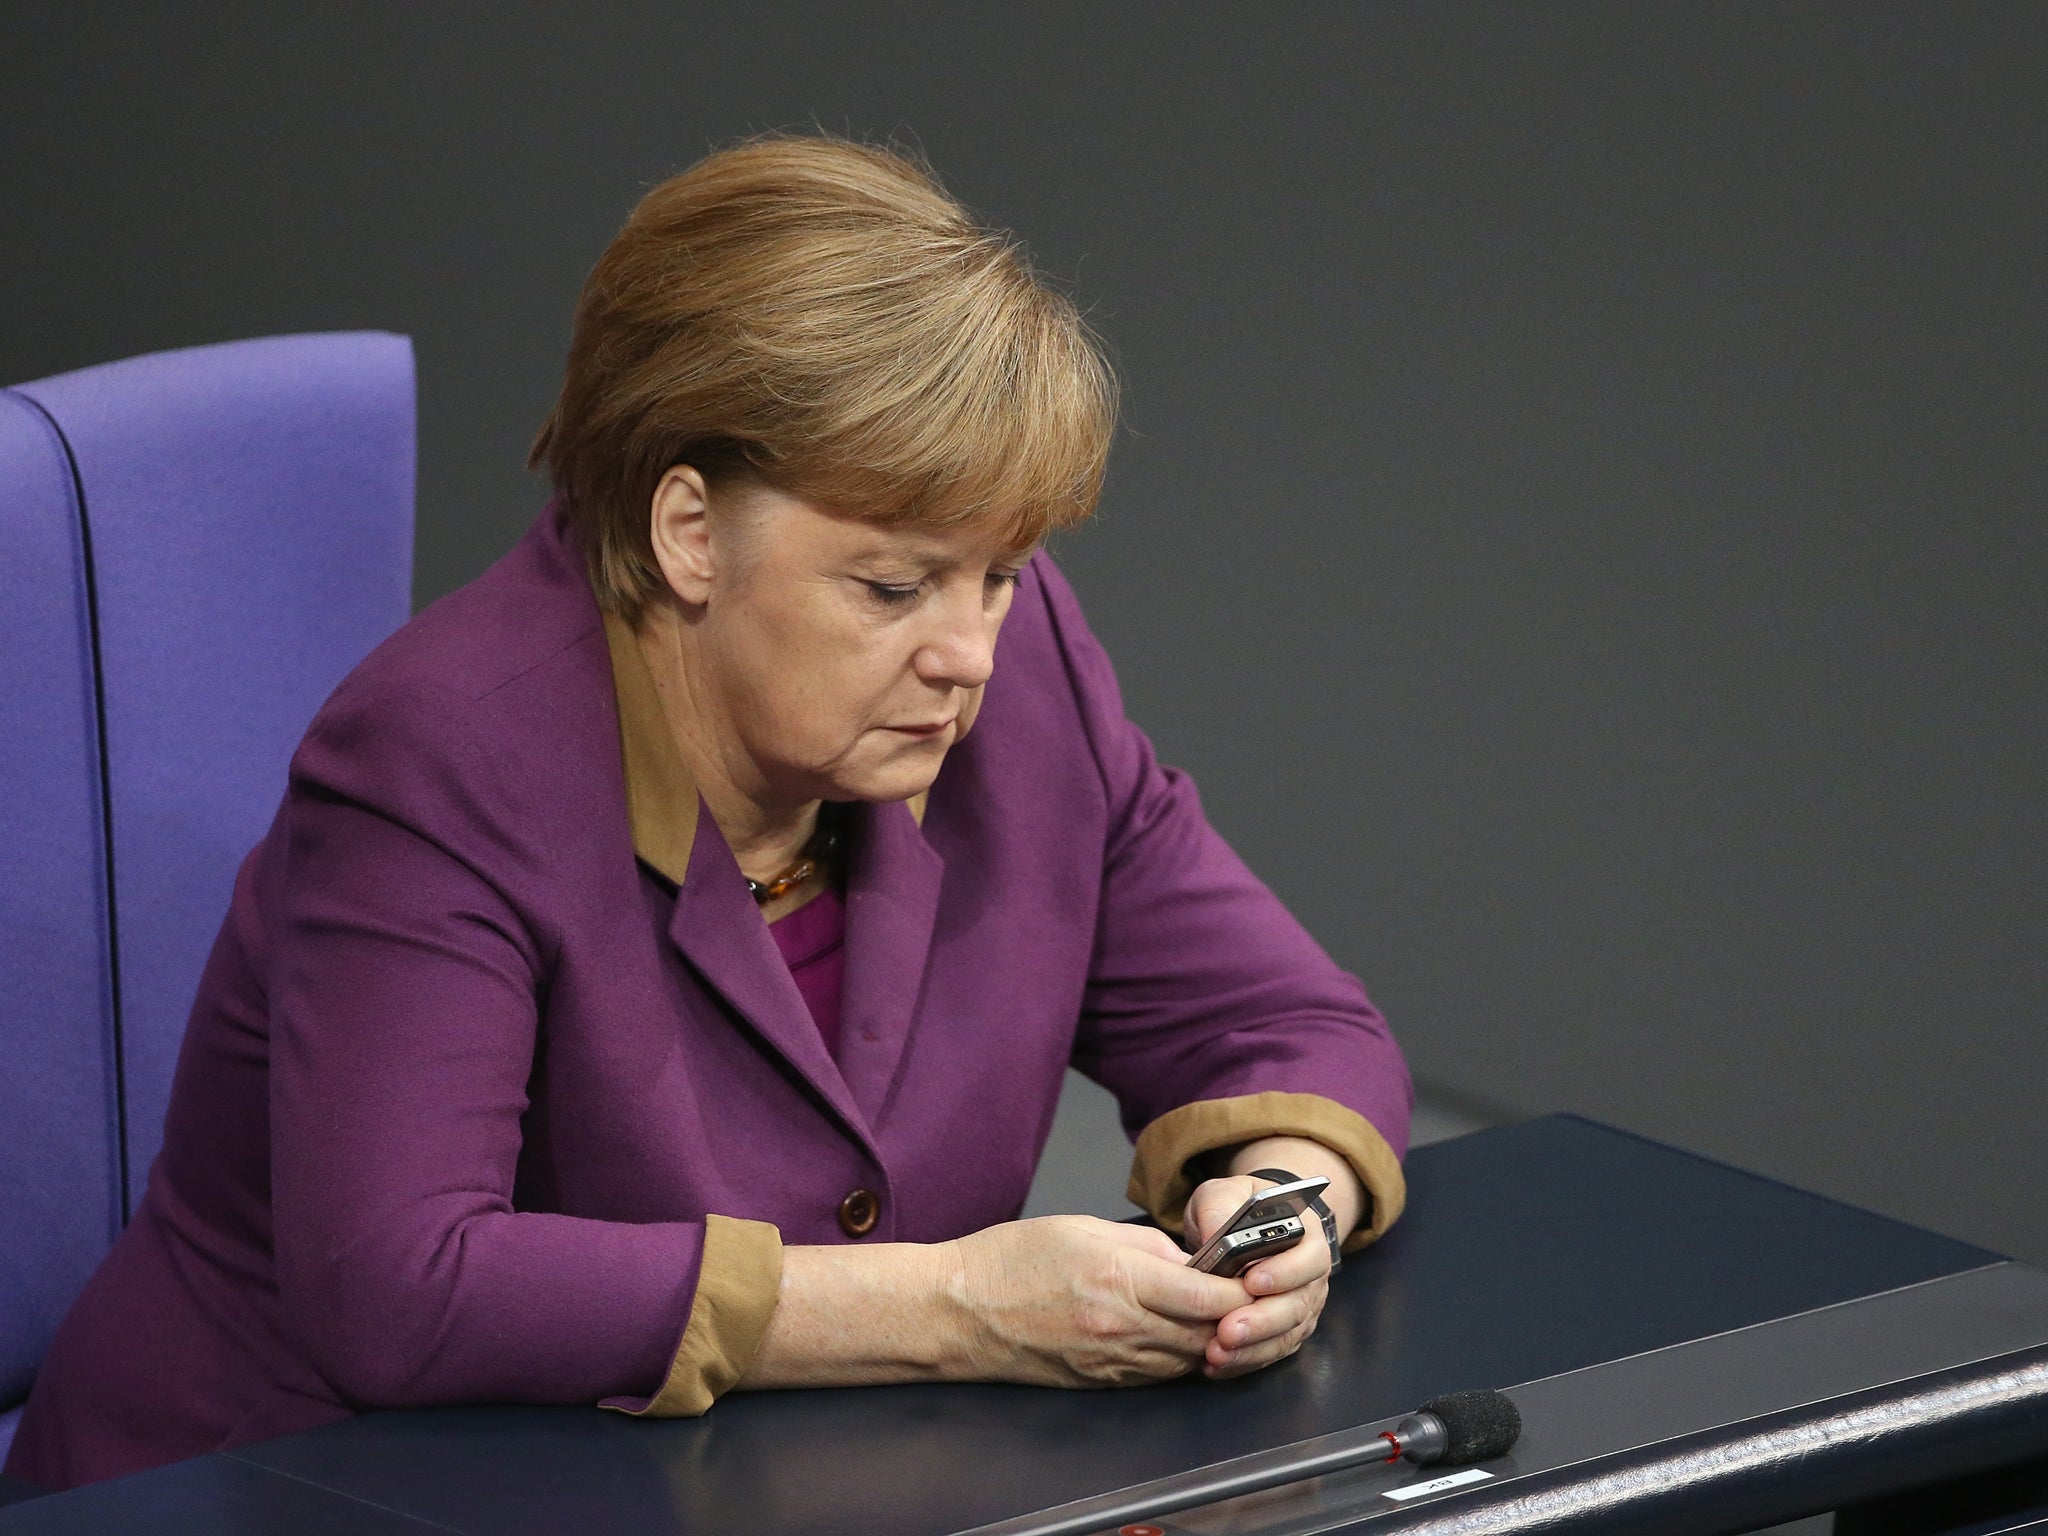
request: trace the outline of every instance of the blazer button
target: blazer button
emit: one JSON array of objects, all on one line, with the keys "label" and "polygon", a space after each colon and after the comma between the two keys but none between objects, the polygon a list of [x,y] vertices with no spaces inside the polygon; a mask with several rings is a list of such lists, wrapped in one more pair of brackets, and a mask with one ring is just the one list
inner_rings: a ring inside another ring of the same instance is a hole
[{"label": "blazer button", "polygon": [[880,1203],[878,1196],[870,1190],[864,1188],[854,1190],[843,1199],[838,1208],[837,1218],[842,1231],[850,1238],[864,1237],[874,1229],[879,1219]]}]

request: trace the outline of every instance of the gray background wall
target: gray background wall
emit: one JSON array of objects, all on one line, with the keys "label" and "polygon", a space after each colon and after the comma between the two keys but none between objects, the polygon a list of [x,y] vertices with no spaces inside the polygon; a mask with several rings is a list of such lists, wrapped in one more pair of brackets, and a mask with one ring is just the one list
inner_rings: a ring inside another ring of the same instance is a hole
[{"label": "gray background wall", "polygon": [[[1080,294],[1119,355],[1130,404],[1102,520],[1062,552],[1161,752],[1197,773],[1215,821],[1386,1007],[1438,1102],[1484,1117],[1570,1107],[2036,1259],[2048,1258],[2044,913],[2044,406],[2048,8],[2035,4],[692,6],[14,6],[0,22],[0,373],[17,380],[144,350],[295,329],[376,325],[416,336],[422,384],[419,599],[471,577],[516,537],[539,500],[518,466],[553,389],[579,278],[641,188],[740,132],[801,124],[916,138],[966,200],[1026,236],[1045,268]],[[1122,1175],[1071,1162],[1062,1173],[1112,1191]]]}]

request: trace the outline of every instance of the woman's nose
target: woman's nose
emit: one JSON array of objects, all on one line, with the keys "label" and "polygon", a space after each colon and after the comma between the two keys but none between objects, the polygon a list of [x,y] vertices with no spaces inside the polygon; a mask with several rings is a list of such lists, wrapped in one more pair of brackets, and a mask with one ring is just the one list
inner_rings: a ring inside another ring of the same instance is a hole
[{"label": "woman's nose", "polygon": [[992,676],[995,627],[988,612],[979,605],[951,602],[940,605],[936,629],[926,638],[918,653],[917,670],[925,680],[968,689],[979,688]]}]

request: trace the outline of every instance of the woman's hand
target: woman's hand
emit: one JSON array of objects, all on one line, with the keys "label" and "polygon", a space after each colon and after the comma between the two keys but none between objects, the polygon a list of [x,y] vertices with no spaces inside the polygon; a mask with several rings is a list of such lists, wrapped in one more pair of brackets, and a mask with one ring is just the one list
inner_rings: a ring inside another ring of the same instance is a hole
[{"label": "woman's hand", "polygon": [[[1291,1355],[1313,1334],[1327,1297],[1331,1255],[1319,1224],[1311,1214],[1303,1239],[1294,1247],[1261,1260],[1240,1274],[1236,1282],[1250,1298],[1221,1317],[1205,1347],[1203,1370],[1211,1379],[1224,1379],[1257,1370]],[[1274,1182],[1248,1174],[1209,1180],[1196,1187],[1185,1208],[1184,1223],[1193,1247],[1199,1248],[1248,1199]]]},{"label": "woman's hand", "polygon": [[952,1373],[959,1379],[1002,1380],[1061,1386],[1124,1386],[1185,1375],[1211,1359],[1218,1320],[1254,1312],[1239,1281],[1195,1272],[1172,1239],[1156,1229],[1070,1214],[1006,1223],[956,1241],[957,1266],[948,1290],[967,1351]]},{"label": "woman's hand", "polygon": [[[749,1388],[823,1386],[934,1380],[997,1380],[1068,1386],[1128,1385],[1180,1376],[1199,1368],[1215,1379],[1242,1374],[1289,1355],[1312,1333],[1327,1294],[1328,1250],[1316,1229],[1297,1248],[1261,1261],[1240,1277],[1227,1279],[1194,1271],[1175,1241],[1153,1228],[1070,1215],[1001,1224],[950,1242],[798,1246],[784,1248],[780,1293],[768,1327],[737,1385]],[[1307,1140],[1270,1138],[1237,1149],[1235,1166],[1295,1167],[1332,1178],[1328,1199],[1346,1231],[1364,1208],[1363,1187],[1342,1159]],[[1269,1180],[1241,1175],[1201,1184],[1187,1206],[1187,1230],[1204,1237]]]}]

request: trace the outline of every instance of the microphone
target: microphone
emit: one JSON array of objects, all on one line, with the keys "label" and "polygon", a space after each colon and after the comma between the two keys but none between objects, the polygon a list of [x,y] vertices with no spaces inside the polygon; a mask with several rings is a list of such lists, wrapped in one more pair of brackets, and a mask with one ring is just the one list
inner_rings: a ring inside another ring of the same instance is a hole
[{"label": "microphone", "polygon": [[1407,1460],[1417,1465],[1463,1465],[1504,1455],[1517,1442],[1523,1424],[1514,1402],[1495,1390],[1453,1392],[1430,1399],[1387,1430],[1361,1440],[1362,1427],[1242,1457],[960,1532],[957,1536],[1083,1536],[1135,1522],[1139,1528],[1158,1516],[1359,1466]]},{"label": "microphone", "polygon": [[1502,1456],[1519,1440],[1521,1417],[1513,1401],[1495,1390],[1453,1392],[1430,1399],[1415,1413],[1401,1419],[1394,1430],[1379,1436],[1393,1447],[1388,1462],[1404,1458],[1417,1465],[1463,1465]]}]

